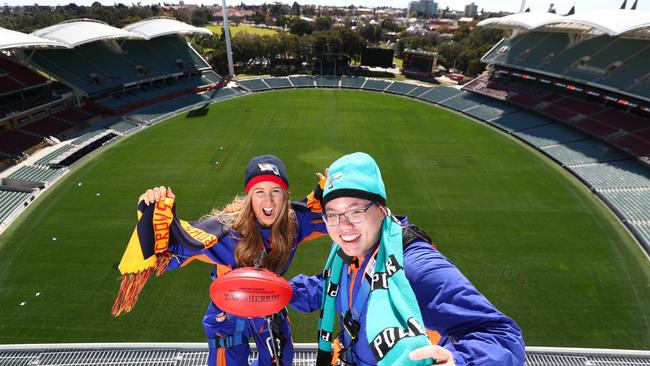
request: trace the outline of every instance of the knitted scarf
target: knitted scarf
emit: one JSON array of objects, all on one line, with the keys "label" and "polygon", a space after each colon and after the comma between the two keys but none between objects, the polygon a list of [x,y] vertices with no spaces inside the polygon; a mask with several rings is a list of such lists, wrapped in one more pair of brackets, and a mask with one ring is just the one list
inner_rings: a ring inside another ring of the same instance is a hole
[{"label": "knitted scarf", "polygon": [[165,198],[165,199],[150,205],[139,202],[137,215],[138,221],[118,267],[122,275],[122,281],[112,311],[114,316],[131,311],[135,305],[144,286],[154,272],[158,277],[165,272],[172,257],[169,247],[172,237],[189,252],[198,252],[214,245],[225,232],[221,226],[208,232],[194,227],[189,222],[176,219],[176,207],[173,198]]},{"label": "knitted scarf", "polygon": [[[375,271],[372,277],[371,290],[367,306],[366,325],[365,330],[369,345],[379,365],[429,365],[435,362],[431,359],[413,361],[409,359],[410,351],[430,344],[422,326],[423,322],[415,295],[404,273],[403,264],[402,227],[387,216],[383,221],[380,243],[376,261]],[[319,321],[319,348],[317,365],[329,365],[332,357],[332,338],[336,307],[336,299],[339,289],[339,283],[343,267],[343,259],[338,255],[339,245],[334,244],[324,269],[324,291],[321,308],[321,317]]]}]

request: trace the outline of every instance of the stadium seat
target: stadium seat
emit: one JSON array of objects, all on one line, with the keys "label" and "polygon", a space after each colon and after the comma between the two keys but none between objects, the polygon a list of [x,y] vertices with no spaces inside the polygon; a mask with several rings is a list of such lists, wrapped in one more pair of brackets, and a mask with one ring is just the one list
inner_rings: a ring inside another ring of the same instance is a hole
[{"label": "stadium seat", "polygon": [[342,75],[340,84],[341,88],[358,89],[359,89],[363,86],[367,79],[364,77],[357,77],[343,76]]},{"label": "stadium seat", "polygon": [[242,80],[238,81],[238,83],[247,89],[254,92],[259,91],[272,89],[261,79],[248,79],[246,80]]},{"label": "stadium seat", "polygon": [[406,95],[411,91],[418,87],[418,85],[400,82],[393,82],[386,90],[386,92],[388,92],[400,95]]},{"label": "stadium seat", "polygon": [[263,78],[262,80],[270,87],[274,89],[291,88],[294,86],[291,83],[288,78]]},{"label": "stadium seat", "polygon": [[383,91],[392,83],[384,80],[374,79],[367,79],[363,86],[360,88],[367,90],[379,91]]},{"label": "stadium seat", "polygon": [[451,98],[459,94],[463,93],[463,91],[454,88],[446,87],[435,87],[417,97],[420,99],[424,99],[434,103],[439,103],[444,100]]},{"label": "stadium seat", "polygon": [[629,159],[629,156],[618,149],[610,145],[594,139],[589,139],[580,141],[554,145],[542,148],[542,151],[563,165],[568,166],[578,164],[584,164],[605,162]]}]

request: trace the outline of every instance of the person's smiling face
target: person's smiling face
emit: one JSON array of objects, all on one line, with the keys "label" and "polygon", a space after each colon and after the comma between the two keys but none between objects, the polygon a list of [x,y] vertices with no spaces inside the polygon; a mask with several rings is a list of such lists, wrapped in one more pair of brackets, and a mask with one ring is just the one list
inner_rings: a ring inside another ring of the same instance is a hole
[{"label": "person's smiling face", "polygon": [[287,195],[284,189],[277,183],[267,181],[263,181],[254,185],[250,191],[251,199],[251,204],[256,217],[262,226],[269,227],[274,223],[287,199]]},{"label": "person's smiling face", "polygon": [[351,197],[340,197],[332,200],[327,203],[325,209],[325,215],[331,215],[346,214],[346,217],[340,215],[338,225],[326,225],[328,233],[333,241],[340,245],[346,255],[350,256],[363,257],[378,242],[381,232],[381,225],[384,217],[384,213],[380,206],[364,199]]}]

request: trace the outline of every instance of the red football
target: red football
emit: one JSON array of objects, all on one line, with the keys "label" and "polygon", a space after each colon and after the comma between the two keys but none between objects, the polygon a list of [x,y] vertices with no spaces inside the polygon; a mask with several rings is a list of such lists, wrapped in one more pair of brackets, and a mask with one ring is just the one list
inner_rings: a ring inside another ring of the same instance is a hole
[{"label": "red football", "polygon": [[292,298],[292,287],[285,279],[269,270],[250,267],[241,267],[233,270],[220,276],[214,280],[210,287],[210,296],[214,304],[225,312],[242,317],[260,317],[276,313],[285,307]]}]

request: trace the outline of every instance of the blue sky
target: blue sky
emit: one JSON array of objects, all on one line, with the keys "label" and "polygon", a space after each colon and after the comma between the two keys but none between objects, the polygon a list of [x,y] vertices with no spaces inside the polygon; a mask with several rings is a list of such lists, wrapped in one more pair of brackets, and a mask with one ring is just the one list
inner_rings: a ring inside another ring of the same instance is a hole
[{"label": "blue sky", "polygon": [[[526,7],[530,7],[534,11],[546,11],[550,3],[554,3],[558,13],[566,13],[574,4],[578,13],[593,10],[599,10],[618,9],[624,0],[526,0]],[[408,0],[298,0],[298,4],[312,4],[346,6],[352,4],[365,7],[386,6],[407,7]],[[479,11],[483,8],[486,10],[495,11],[499,10],[517,12],[521,5],[521,0],[473,0],[478,5]],[[89,5],[95,0],[5,0],[0,3],[6,3],[10,5],[30,5],[36,2],[42,5],[49,5],[66,4],[72,2],[79,4]],[[439,6],[443,8],[448,7],[453,10],[462,10],[471,0],[438,0]],[[186,3],[197,4],[221,4],[221,0],[185,0]],[[137,0],[99,0],[102,4],[109,5],[119,2],[127,4],[137,2]],[[650,11],[650,0],[640,0],[637,9],[646,11]],[[260,4],[264,2],[270,3],[275,0],[243,0],[245,4]],[[163,1],[157,0],[139,0],[144,4],[157,3]],[[242,0],[227,0],[228,5],[238,5]],[[280,2],[292,4],[294,0],[281,0]],[[628,8],[635,0],[628,0]]]}]

